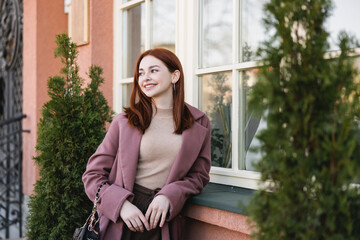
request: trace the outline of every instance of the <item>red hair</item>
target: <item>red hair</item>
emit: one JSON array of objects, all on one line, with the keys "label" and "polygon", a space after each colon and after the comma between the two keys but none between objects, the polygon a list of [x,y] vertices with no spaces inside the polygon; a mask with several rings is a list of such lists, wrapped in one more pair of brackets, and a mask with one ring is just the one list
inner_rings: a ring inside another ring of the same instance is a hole
[{"label": "red hair", "polygon": [[[144,94],[141,90],[138,83],[139,75],[139,66],[142,59],[146,56],[152,56],[162,61],[171,73],[172,73],[179,69],[180,75],[179,79],[175,85],[175,89],[173,92],[173,117],[175,124],[175,129],[174,133],[179,134],[192,126],[194,122],[194,118],[184,101],[184,76],[182,66],[179,60],[175,54],[167,49],[159,48],[155,48],[146,51],[140,55],[137,61],[134,74],[134,78],[132,91],[130,99],[130,106],[124,109],[130,125],[136,127],[143,133],[149,126],[151,122],[153,114],[152,99]],[[138,97],[138,101],[136,101]]]}]

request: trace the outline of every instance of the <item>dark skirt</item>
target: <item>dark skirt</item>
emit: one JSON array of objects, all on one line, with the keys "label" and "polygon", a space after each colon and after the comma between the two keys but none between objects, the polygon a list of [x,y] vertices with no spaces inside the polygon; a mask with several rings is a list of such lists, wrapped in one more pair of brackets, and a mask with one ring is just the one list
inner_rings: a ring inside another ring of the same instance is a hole
[{"label": "dark skirt", "polygon": [[[137,184],[134,184],[134,190],[133,188],[134,198],[132,204],[133,204],[138,207],[143,214],[145,215],[146,212],[148,208],[154,197],[160,189],[158,189],[152,190]],[[125,223],[124,225],[122,239],[123,240],[161,240],[161,229],[159,226],[154,229],[147,231],[144,226],[145,231],[143,232],[134,232],[129,229]]]}]

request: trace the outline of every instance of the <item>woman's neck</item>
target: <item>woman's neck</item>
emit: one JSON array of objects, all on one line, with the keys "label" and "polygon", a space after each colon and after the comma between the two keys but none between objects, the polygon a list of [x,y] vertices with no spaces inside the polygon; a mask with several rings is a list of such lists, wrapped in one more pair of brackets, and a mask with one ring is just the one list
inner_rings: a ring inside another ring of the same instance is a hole
[{"label": "woman's neck", "polygon": [[154,105],[158,108],[163,109],[169,109],[173,107],[173,99],[171,98],[153,98]]}]

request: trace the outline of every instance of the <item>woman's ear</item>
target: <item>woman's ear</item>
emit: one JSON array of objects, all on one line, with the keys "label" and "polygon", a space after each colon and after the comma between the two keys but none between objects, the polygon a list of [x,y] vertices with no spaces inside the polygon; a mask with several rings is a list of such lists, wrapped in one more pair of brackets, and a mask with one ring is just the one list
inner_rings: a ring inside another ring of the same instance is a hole
[{"label": "woman's ear", "polygon": [[170,82],[174,83],[172,84],[177,83],[178,79],[179,81],[180,75],[180,71],[179,70],[175,70],[172,74],[172,81]]}]

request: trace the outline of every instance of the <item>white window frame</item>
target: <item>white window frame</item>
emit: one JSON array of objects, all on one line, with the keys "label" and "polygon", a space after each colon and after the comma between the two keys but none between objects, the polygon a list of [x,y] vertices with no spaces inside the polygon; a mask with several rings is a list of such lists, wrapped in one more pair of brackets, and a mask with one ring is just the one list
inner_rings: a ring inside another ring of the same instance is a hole
[{"label": "white window frame", "polygon": [[[240,77],[241,71],[258,67],[256,61],[250,62],[239,63],[240,27],[240,0],[233,0],[233,22],[233,40],[232,38],[233,49],[232,64],[224,66],[205,68],[198,68],[199,52],[199,38],[198,34],[199,26],[199,1],[189,0],[176,0],[176,29],[175,52],[179,58],[183,65],[185,80],[185,101],[196,107],[199,107],[199,78],[205,74],[226,71],[232,71],[232,87],[233,91],[232,96],[232,115],[234,120],[232,121],[232,167],[228,169],[219,167],[212,167],[210,173],[210,180],[211,182],[253,189],[257,189],[260,178],[260,172],[245,170],[239,170],[239,157],[244,159],[245,155],[241,142],[245,140],[244,127],[243,121],[233,121],[236,119],[244,119],[243,105],[240,108],[240,93],[242,90],[242,81]],[[122,68],[124,69],[122,54],[123,39],[122,34],[123,30],[123,11],[145,2],[145,16],[146,20],[145,33],[145,50],[150,49],[150,31],[151,27],[150,8],[151,0],[132,0],[122,4],[122,0],[114,0],[114,74],[113,101],[114,111],[118,113],[122,111],[122,84],[132,83],[134,78],[122,78]]]},{"label": "white window frame", "polygon": [[[259,188],[260,178],[261,176],[259,172],[246,170],[240,170],[241,165],[240,160],[245,161],[245,130],[244,126],[245,122],[244,102],[242,102],[244,90],[243,87],[242,71],[260,67],[257,61],[245,62],[239,62],[241,52],[239,48],[241,45],[241,24],[242,0],[233,0],[232,58],[232,64],[214,67],[202,68],[198,68],[199,58],[199,30],[200,20],[199,5],[201,0],[176,0],[176,26],[175,53],[179,58],[183,65],[185,80],[185,101],[199,108],[199,80],[202,75],[227,71],[232,71],[232,119],[231,123],[232,135],[232,168],[212,167],[210,173],[210,182],[255,189]],[[132,0],[122,4],[122,0],[114,0],[114,44],[113,101],[114,111],[118,113],[122,111],[123,100],[122,97],[122,85],[134,82],[132,78],[123,78],[122,69],[125,69],[122,56],[123,36],[123,11],[145,2],[145,50],[149,49],[151,45],[151,0]],[[328,58],[338,57],[339,51],[327,53]],[[355,56],[360,56],[360,47],[351,55]]]},{"label": "white window frame", "polygon": [[[145,16],[146,20],[145,33],[145,50],[150,49],[151,43],[151,0],[132,0],[122,4],[122,0],[114,0],[114,22],[113,26],[114,32],[114,76],[113,74],[114,84],[113,92],[114,98],[114,108],[115,112],[122,112],[123,99],[122,98],[121,84],[133,83],[133,78],[122,78],[122,70],[124,69],[124,65],[122,57],[122,51],[123,41],[122,32],[125,31],[123,24],[123,11],[136,6],[145,2]],[[197,87],[194,82],[190,81],[194,75],[194,71],[193,67],[195,62],[195,56],[190,55],[194,52],[194,45],[191,40],[196,32],[195,28],[191,25],[194,21],[188,19],[195,19],[195,10],[190,7],[195,1],[191,0],[176,0],[176,23],[181,22],[186,23],[178,25],[176,29],[175,48],[175,53],[179,58],[183,65],[185,78],[190,80],[185,81],[185,89],[190,89],[185,96],[187,102],[194,104],[197,95],[195,95]],[[192,31],[188,31],[189,26],[191,27]]]},{"label": "white window frame", "polygon": [[[241,10],[242,12],[241,0],[233,0],[232,3],[233,7],[232,46],[232,63],[227,65],[204,68],[197,68],[195,74],[198,80],[203,75],[228,71],[232,71],[232,119],[231,123],[232,135],[232,163],[231,168],[216,167],[212,166],[210,173],[210,180],[211,182],[235,186],[254,189],[259,188],[259,183],[261,175],[259,172],[239,169],[241,164],[244,169],[245,154],[246,156],[245,147],[245,110],[244,102],[239,99],[243,99],[244,86],[242,77],[242,71],[248,70],[259,67],[259,63],[255,61],[243,62],[239,62],[241,58],[240,46],[241,46]],[[199,13],[199,4],[195,7]],[[196,42],[200,44],[199,39],[196,39]],[[199,47],[196,52],[200,52],[200,45]],[[199,21],[197,21],[197,27],[199,28]],[[200,12],[198,18],[201,19]],[[197,64],[199,59],[197,58]]]},{"label": "white window frame", "polygon": [[[240,62],[242,52],[239,48],[242,44],[241,33],[241,27],[242,0],[233,0],[233,15],[232,46],[232,64],[220,66],[204,68],[196,68],[195,73],[198,80],[202,75],[230,71],[232,72],[232,117],[231,125],[232,131],[232,167],[228,168],[216,167],[212,166],[210,173],[210,181],[217,183],[236,186],[253,189],[257,189],[262,187],[260,181],[261,175],[259,172],[246,170],[241,170],[238,168],[244,168],[246,151],[245,150],[245,108],[244,103],[239,99],[245,99],[242,95],[244,92],[244,83],[242,77],[242,72],[248,70],[258,68],[260,67],[260,62],[254,61]],[[332,52],[328,52],[325,57],[331,58],[335,58],[340,55],[340,51],[334,51]],[[350,54],[350,57],[360,56],[360,48],[356,48],[353,53]],[[198,13],[199,11],[199,7],[197,4],[196,8]],[[200,19],[196,24],[198,29]],[[198,55],[195,63],[199,62]],[[196,52],[200,52],[200,47],[199,47]],[[194,40],[200,44],[198,39]],[[197,3],[203,0],[198,0]]]}]

